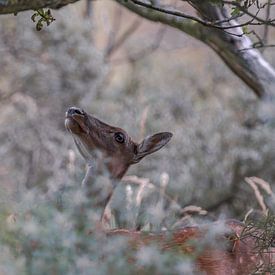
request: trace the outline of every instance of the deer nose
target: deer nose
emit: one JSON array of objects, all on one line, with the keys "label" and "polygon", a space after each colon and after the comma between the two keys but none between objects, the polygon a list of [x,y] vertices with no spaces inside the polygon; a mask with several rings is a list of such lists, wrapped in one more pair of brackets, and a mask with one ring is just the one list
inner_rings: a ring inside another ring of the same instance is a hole
[{"label": "deer nose", "polygon": [[78,108],[75,107],[71,107],[67,110],[66,115],[74,115],[75,114],[84,115],[84,111]]}]

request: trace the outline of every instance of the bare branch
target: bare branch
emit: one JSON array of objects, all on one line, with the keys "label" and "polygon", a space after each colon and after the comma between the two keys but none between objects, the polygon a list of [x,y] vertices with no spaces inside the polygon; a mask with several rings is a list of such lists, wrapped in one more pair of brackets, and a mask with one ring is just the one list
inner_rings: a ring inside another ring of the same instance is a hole
[{"label": "bare branch", "polygon": [[0,3],[0,14],[4,14],[15,13],[22,11],[29,10],[35,10],[48,7],[49,8],[57,9],[69,4],[72,3],[79,1],[80,0],[1,0]]},{"label": "bare branch", "polygon": [[[226,27],[219,24],[214,23],[206,21],[194,16],[186,14],[176,10],[172,10],[160,7],[160,6],[153,5],[137,0],[129,0],[132,2],[137,5],[151,9],[157,11],[167,14],[172,15],[179,17],[185,18],[186,19],[190,19],[203,25],[203,26],[215,28],[220,29],[224,29],[222,30],[236,28],[243,25],[234,25],[228,26]],[[243,34],[230,33],[230,34],[238,36],[242,36]],[[248,22],[250,23],[251,20],[252,23],[253,19],[252,19]],[[248,23],[245,23],[246,26]],[[259,23],[258,23],[259,25],[261,24]]]},{"label": "bare branch", "polygon": [[[141,21],[138,17],[138,19],[134,20],[126,30],[116,41],[112,41],[114,38],[110,37],[113,35],[110,36],[109,46],[108,44],[105,54],[105,59],[110,57],[116,50],[118,50],[121,45],[137,30],[141,23]],[[113,34],[114,36],[114,33]]]},{"label": "bare branch", "polygon": [[[224,20],[218,20],[214,21],[210,19],[212,18],[206,18],[209,20],[203,20],[195,16],[190,15],[177,10],[164,8],[160,6],[149,4],[145,2],[138,0],[129,0],[132,2],[137,5],[139,5],[153,10],[180,17],[193,20],[203,25],[203,26],[226,30],[227,29],[231,29],[249,25],[266,25],[275,26],[274,20],[265,20],[257,16],[260,10],[259,8],[255,14],[250,13],[249,11],[238,4],[238,5],[233,2],[227,1],[223,1],[223,2],[237,7],[242,11],[242,15],[245,14],[249,15],[251,18],[245,22],[241,24],[237,24],[226,26],[222,24],[225,23],[240,17],[241,16],[233,16],[229,17]],[[258,22],[253,22],[256,21]]]},{"label": "bare branch", "polygon": [[122,8],[121,10],[118,6],[116,10],[114,13],[114,18],[112,24],[112,28],[109,33],[107,44],[104,51],[105,53],[105,60],[106,58],[106,57],[111,55],[117,35],[118,31],[119,32],[121,24],[122,12]]},{"label": "bare branch", "polygon": [[225,4],[231,5],[238,8],[240,11],[249,16],[253,18],[263,25],[269,25],[274,27],[275,25],[275,19],[272,20],[268,19],[268,20],[258,17],[257,15],[260,9],[264,9],[262,8],[266,6],[267,5],[259,7],[258,6],[258,11],[254,14],[248,10],[248,7],[245,7],[240,4],[236,1],[229,1],[223,0],[222,2]]},{"label": "bare branch", "polygon": [[116,59],[112,61],[113,65],[118,65],[125,62],[129,62],[133,63],[136,62],[142,58],[144,58],[149,55],[156,51],[158,49],[163,38],[165,33],[166,27],[164,26],[159,29],[152,43],[146,47],[145,47],[139,51],[131,55],[130,55],[126,58]]},{"label": "bare branch", "polygon": [[[264,44],[267,44],[268,37],[268,33],[269,25],[266,25],[265,24],[264,29],[263,39],[262,39]],[[267,5],[266,12],[266,16],[265,20],[268,21],[270,17],[271,1],[272,0],[268,0]]]}]

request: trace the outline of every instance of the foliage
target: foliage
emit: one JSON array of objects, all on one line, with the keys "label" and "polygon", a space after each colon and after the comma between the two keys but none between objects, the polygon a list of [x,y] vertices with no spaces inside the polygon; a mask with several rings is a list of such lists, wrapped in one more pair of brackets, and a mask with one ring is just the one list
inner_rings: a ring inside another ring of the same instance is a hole
[{"label": "foliage", "polygon": [[[34,188],[25,192],[21,197],[17,205],[11,204],[6,206],[9,213],[1,207],[0,212],[2,220],[0,231],[0,240],[1,250],[0,271],[6,274],[87,274],[129,274],[197,274],[194,268],[194,256],[190,257],[175,250],[162,250],[157,244],[143,245],[135,248],[130,243],[127,237],[115,236],[106,238],[101,229],[97,230],[97,224],[100,216],[91,198],[87,197],[83,190],[73,183],[65,185],[62,191],[62,203],[59,201],[60,191],[50,186],[47,193],[41,193],[40,189]],[[238,238],[241,240],[250,236],[257,237],[258,241],[254,253],[267,253],[268,249],[273,246],[274,216],[270,216],[258,222],[253,221],[247,222],[245,229]],[[202,248],[209,245],[219,248],[224,242],[216,243],[216,237],[227,230],[224,225],[219,226],[214,225],[200,242],[193,242],[192,246]],[[271,271],[275,268],[270,265],[264,271]],[[258,266],[259,271],[263,271],[264,267]],[[168,239],[169,233],[164,231]]]},{"label": "foliage", "polygon": [[77,185],[66,185],[62,193],[62,208],[58,201],[59,191],[49,189],[46,195],[37,189],[26,191],[22,198],[18,207],[10,206],[11,214],[3,213],[2,229],[0,235],[1,255],[6,261],[0,263],[0,270],[11,275],[10,268],[14,267],[15,273],[26,274],[84,274],[88,273],[97,274],[133,274],[138,270],[137,266],[128,262],[136,258],[138,263],[142,269],[142,274],[182,274],[182,270],[192,270],[191,259],[183,256],[179,257],[171,251],[164,253],[155,245],[148,246],[135,250],[129,250],[128,238],[116,237],[106,238],[102,232],[95,229],[90,234],[91,228],[95,228],[100,217],[91,201]]},{"label": "foliage", "polygon": [[49,8],[46,12],[44,9],[38,9],[31,17],[32,21],[35,22],[36,22],[36,18],[39,17],[39,19],[37,23],[36,24],[36,30],[38,31],[42,30],[43,26],[43,23],[46,23],[47,27],[48,26],[55,20],[52,15],[51,12],[51,11]]}]

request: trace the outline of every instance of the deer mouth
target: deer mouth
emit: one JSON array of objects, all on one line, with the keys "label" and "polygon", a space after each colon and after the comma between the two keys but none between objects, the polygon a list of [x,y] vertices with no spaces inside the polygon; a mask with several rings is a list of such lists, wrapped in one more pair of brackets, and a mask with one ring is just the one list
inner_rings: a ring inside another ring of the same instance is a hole
[{"label": "deer mouth", "polygon": [[72,107],[68,109],[65,116],[65,126],[70,133],[78,135],[85,133],[86,134],[90,133],[89,132],[88,128],[85,123],[87,117],[86,113],[82,110],[78,108],[74,107]]},{"label": "deer mouth", "polygon": [[89,127],[85,124],[87,124],[88,117],[86,113],[82,110],[75,107],[72,107],[67,110],[65,117],[65,126],[67,129],[72,135],[75,143],[80,153],[87,161],[91,161],[94,157],[93,156],[93,144],[91,144],[91,140],[89,134]]}]

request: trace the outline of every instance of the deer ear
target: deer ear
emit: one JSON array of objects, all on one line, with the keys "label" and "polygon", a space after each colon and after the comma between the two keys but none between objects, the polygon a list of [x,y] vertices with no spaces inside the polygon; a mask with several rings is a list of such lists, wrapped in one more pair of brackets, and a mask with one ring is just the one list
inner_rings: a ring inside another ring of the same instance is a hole
[{"label": "deer ear", "polygon": [[163,133],[158,133],[151,136],[146,137],[137,147],[137,151],[136,155],[135,162],[139,162],[145,156],[157,151],[167,144],[170,140],[172,138],[173,134],[169,132],[161,132]]}]

